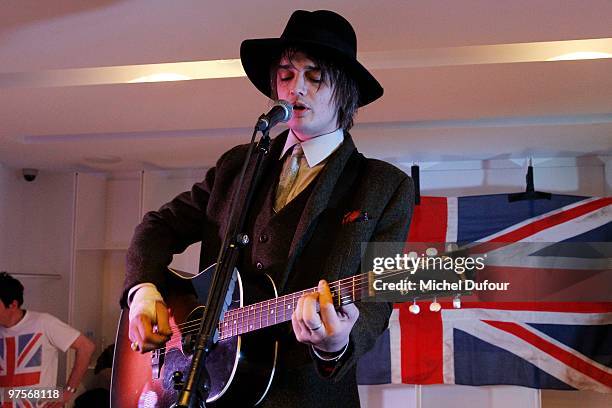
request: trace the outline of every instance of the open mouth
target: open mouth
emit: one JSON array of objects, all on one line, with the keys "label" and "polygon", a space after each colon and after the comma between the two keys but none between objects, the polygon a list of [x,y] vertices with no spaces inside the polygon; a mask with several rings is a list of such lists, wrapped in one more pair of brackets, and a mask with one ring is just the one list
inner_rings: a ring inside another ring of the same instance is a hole
[{"label": "open mouth", "polygon": [[308,109],[308,108],[300,103],[297,103],[293,105],[293,110],[297,112],[303,112]]}]

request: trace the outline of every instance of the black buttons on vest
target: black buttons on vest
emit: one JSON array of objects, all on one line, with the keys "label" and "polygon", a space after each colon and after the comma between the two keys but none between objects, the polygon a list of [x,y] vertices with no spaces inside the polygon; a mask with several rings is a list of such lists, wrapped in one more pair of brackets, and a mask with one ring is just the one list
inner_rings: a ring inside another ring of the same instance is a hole
[{"label": "black buttons on vest", "polygon": [[256,268],[259,270],[262,270],[264,266],[261,262],[257,262],[256,264]]},{"label": "black buttons on vest", "polygon": [[259,237],[259,241],[260,243],[264,243],[268,241],[269,238],[267,234],[266,233],[262,233]]},{"label": "black buttons on vest", "polygon": [[237,238],[237,242],[239,246],[244,247],[249,244],[250,240],[249,236],[246,234],[239,234]]}]

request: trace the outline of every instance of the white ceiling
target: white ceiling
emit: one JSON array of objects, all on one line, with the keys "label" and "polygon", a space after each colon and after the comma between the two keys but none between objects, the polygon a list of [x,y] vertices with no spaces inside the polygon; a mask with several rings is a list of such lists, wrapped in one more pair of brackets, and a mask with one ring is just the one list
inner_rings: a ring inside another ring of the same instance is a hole
[{"label": "white ceiling", "polygon": [[[575,157],[612,153],[612,59],[548,62],[541,55],[576,45],[571,40],[605,39],[597,43],[612,51],[612,0],[516,0],[504,2],[487,0],[425,1],[308,1],[106,0],[70,1],[8,0],[0,8],[0,162],[6,166],[51,169],[94,169],[115,170],[209,166],[231,145],[247,142],[255,120],[269,105],[244,77],[130,84],[104,78],[104,69],[88,84],[77,84],[74,79],[87,68],[124,66],[238,58],[240,42],[245,38],[278,37],[293,9],[334,9],[348,18],[357,31],[360,57],[385,87],[385,96],[359,113],[353,134],[359,147],[368,155],[399,161],[423,161],[533,157]],[[120,157],[119,164],[90,163],[85,158]]]}]

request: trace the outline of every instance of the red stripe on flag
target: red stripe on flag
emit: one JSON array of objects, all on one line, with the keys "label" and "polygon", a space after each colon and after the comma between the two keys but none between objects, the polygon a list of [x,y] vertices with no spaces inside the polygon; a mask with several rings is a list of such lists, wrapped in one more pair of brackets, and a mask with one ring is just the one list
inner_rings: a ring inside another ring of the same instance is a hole
[{"label": "red stripe on flag", "polygon": [[18,365],[22,364],[23,361],[27,354],[36,344],[39,338],[41,337],[42,333],[37,333],[29,342],[24,350],[21,354],[18,360]]},{"label": "red stripe on flag", "polygon": [[515,230],[492,239],[491,242],[516,242],[535,234],[543,230],[571,220],[591,212],[612,204],[612,197],[607,197],[592,201],[565,211],[560,212],[536,221]]},{"label": "red stripe on flag", "polygon": [[16,351],[15,341],[15,337],[7,337],[5,341],[6,348],[5,352],[6,360],[6,364],[7,366],[6,371],[7,377],[14,375],[16,367],[15,361]]},{"label": "red stripe on flag", "polygon": [[401,356],[402,382],[409,384],[436,384],[443,383],[442,322],[440,313],[431,312],[424,302],[419,302],[422,311],[416,316],[408,311],[410,304],[406,303],[399,306],[399,317],[401,337]]},{"label": "red stripe on flag", "polygon": [[421,197],[420,205],[415,205],[412,220],[408,237],[408,242],[423,242],[430,243],[446,242],[447,224],[448,211],[447,208],[447,197]]},{"label": "red stripe on flag", "polygon": [[503,322],[483,320],[485,323],[518,337],[553,357],[587,376],[592,378],[604,385],[612,388],[612,375],[592,364],[590,364],[569,352],[547,341],[515,323],[511,322]]},{"label": "red stripe on flag", "polygon": [[41,372],[34,372],[32,373],[18,374],[14,374],[10,376],[0,376],[0,387],[24,387],[28,386],[37,385],[40,381]]}]

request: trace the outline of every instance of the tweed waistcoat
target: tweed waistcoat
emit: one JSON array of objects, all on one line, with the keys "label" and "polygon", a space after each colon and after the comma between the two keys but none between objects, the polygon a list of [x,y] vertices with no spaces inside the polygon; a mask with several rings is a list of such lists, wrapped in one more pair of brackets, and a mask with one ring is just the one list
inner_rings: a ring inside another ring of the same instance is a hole
[{"label": "tweed waistcoat", "polygon": [[280,173],[282,169],[283,161],[278,161],[271,169],[266,178],[265,185],[261,188],[253,202],[247,219],[245,223],[245,231],[250,238],[250,243],[243,250],[239,269],[244,273],[257,275],[266,273],[275,280],[285,271],[291,243],[295,233],[297,225],[313,188],[316,183],[316,178],[306,188],[277,213],[273,210],[273,206]]}]

